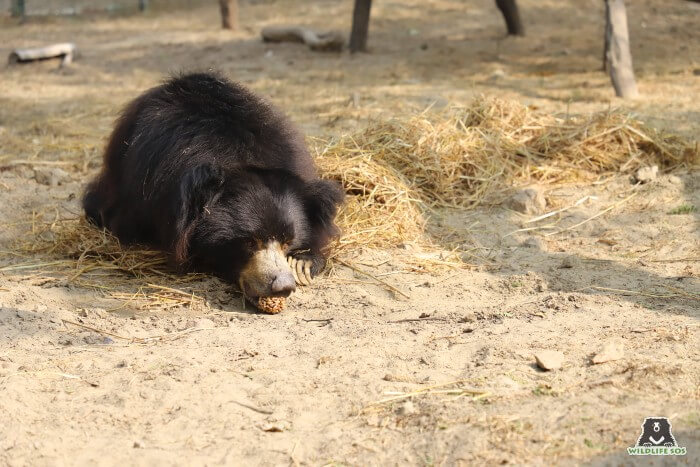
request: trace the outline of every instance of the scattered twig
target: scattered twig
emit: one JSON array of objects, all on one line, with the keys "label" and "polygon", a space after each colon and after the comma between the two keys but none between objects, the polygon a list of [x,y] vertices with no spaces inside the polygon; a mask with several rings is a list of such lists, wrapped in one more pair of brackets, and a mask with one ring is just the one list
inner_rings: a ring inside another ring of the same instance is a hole
[{"label": "scattered twig", "polygon": [[700,261],[700,257],[688,257],[684,258],[674,258],[666,259],[648,260],[651,262],[659,263],[680,262],[695,262]]},{"label": "scattered twig", "polygon": [[307,322],[316,322],[320,323],[318,327],[323,327],[328,325],[332,322],[333,318],[319,319],[303,319],[302,317],[302,321]]},{"label": "scattered twig", "polygon": [[249,409],[261,414],[269,415],[273,414],[273,411],[271,411],[263,409],[250,405],[246,403],[234,400],[230,400],[230,402]]},{"label": "scattered twig", "polygon": [[388,259],[376,264],[363,263],[359,262],[357,263],[368,267],[376,268],[381,266],[391,261]]},{"label": "scattered twig", "polygon": [[410,296],[404,292],[381,279],[345,261],[335,257],[335,261],[340,263],[354,271],[362,274],[367,276],[380,283],[392,291],[401,295],[406,298],[410,298]]},{"label": "scattered twig", "polygon": [[596,286],[588,287],[589,289],[612,292],[620,294],[635,295],[643,296],[653,298],[670,298],[682,296],[691,299],[700,300],[700,295],[690,294],[685,292],[679,293],[678,292],[669,294],[651,293],[646,292],[623,289],[612,288]]},{"label": "scattered twig", "polygon": [[615,208],[623,204],[639,194],[639,192],[634,192],[629,196],[620,201],[617,202],[600,212],[578,223],[558,231],[545,234],[545,236],[549,236],[553,235],[574,229],[596,218],[601,216]]},{"label": "scattered twig", "polygon": [[7,266],[0,268],[0,272],[4,272],[17,270],[30,269],[42,267],[67,263],[67,261],[63,260],[61,261],[57,261],[41,263],[32,263],[28,264],[26,263],[14,265]]},{"label": "scattered twig", "polygon": [[700,294],[693,293],[691,292],[687,292],[679,288],[667,285],[662,286],[678,294],[686,297],[691,299],[700,300]]},{"label": "scattered twig", "polygon": [[552,223],[545,225],[525,228],[521,228],[510,232],[503,236],[502,238],[504,238],[508,237],[517,233],[532,231],[539,230],[552,229],[556,229],[556,224],[559,222],[554,222],[556,223]]},{"label": "scattered twig", "polygon": [[[447,386],[462,384],[469,380],[458,380],[451,382],[438,384],[406,393],[401,393],[395,396],[383,399],[372,403],[365,407],[365,409],[375,406],[382,405],[417,396],[435,394],[445,394],[445,390],[438,390],[438,388],[444,388]],[[487,391],[470,388],[455,388],[447,391],[452,394],[468,394],[476,396],[480,398],[487,397],[491,394]]]},{"label": "scattered twig", "polygon": [[299,462],[295,457],[294,455],[297,448],[299,444],[299,441],[297,441],[293,447],[289,455],[291,461],[294,465],[296,467],[300,467],[300,463]]},{"label": "scattered twig", "polygon": [[191,299],[193,295],[191,293],[187,292],[177,289],[165,286],[149,283],[148,282],[147,286],[153,288],[162,290],[185,296]]},{"label": "scattered twig", "polygon": [[211,329],[203,328],[189,328],[185,330],[167,334],[145,337],[126,337],[122,336],[90,326],[69,320],[63,319],[63,323],[71,324],[78,327],[98,333],[133,343],[145,344],[154,341],[166,341],[166,339],[171,341],[182,337],[191,333]]},{"label": "scattered twig", "polygon": [[70,320],[62,319],[62,322],[66,324],[71,324],[75,326],[101,334],[105,335],[119,339],[131,342],[145,342],[145,339],[136,337],[126,337],[122,336],[90,326],[72,321]]},{"label": "scattered twig", "polygon": [[533,223],[547,218],[566,211],[570,209],[578,206],[586,201],[591,200],[597,199],[597,197],[589,195],[583,197],[572,204],[566,207],[549,212],[542,215],[529,220],[524,223],[526,224]]},{"label": "scattered twig", "polygon": [[376,275],[376,277],[384,277],[392,275],[407,273],[405,271],[395,270],[396,271],[392,271],[381,273]]},{"label": "scattered twig", "polygon": [[392,324],[411,322],[428,321],[447,321],[447,319],[438,317],[427,317],[423,318],[412,318],[404,319],[393,321],[387,321],[387,323]]},{"label": "scattered twig", "polygon": [[16,372],[7,376],[11,376],[26,375],[31,374],[39,377],[44,375],[51,376],[56,376],[64,378],[83,382],[93,387],[97,387],[100,385],[98,383],[89,381],[80,376],[71,374],[64,372],[51,371],[43,370],[32,372]]},{"label": "scattered twig", "polygon": [[329,282],[340,283],[362,284],[367,285],[375,285],[375,282],[359,280],[341,278],[337,277],[329,277],[327,279]]},{"label": "scattered twig", "polygon": [[61,161],[56,161],[34,160],[13,160],[2,164],[0,167],[0,169],[6,169],[16,165],[25,165],[38,166],[42,165],[47,166],[68,166],[75,165],[75,162]]},{"label": "scattered twig", "polygon": [[189,334],[202,331],[216,329],[214,328],[199,328],[193,327],[181,331],[160,335],[155,336],[151,336],[141,339],[146,343],[153,341],[160,341],[164,342],[173,341],[181,338]]},{"label": "scattered twig", "polygon": [[428,341],[428,343],[431,343],[438,340],[444,340],[442,339],[449,340],[459,338],[463,336],[464,335],[463,331],[458,334],[449,335],[441,336],[435,336],[431,337]]}]

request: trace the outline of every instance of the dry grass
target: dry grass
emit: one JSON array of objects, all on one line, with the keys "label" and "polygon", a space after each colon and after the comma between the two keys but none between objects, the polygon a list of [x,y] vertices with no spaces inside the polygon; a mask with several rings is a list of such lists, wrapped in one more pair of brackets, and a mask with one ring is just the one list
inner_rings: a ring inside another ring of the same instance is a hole
[{"label": "dry grass", "polygon": [[562,118],[537,113],[518,103],[482,98],[466,109],[455,109],[439,114],[424,113],[416,116],[372,124],[357,134],[343,136],[327,143],[318,150],[317,160],[324,176],[343,182],[350,197],[339,217],[339,223],[346,234],[340,245],[388,246],[408,241],[425,241],[422,235],[430,209],[445,207],[469,208],[488,203],[498,203],[515,186],[533,183],[548,184],[588,181],[610,173],[631,172],[641,166],[655,164],[666,170],[699,164],[698,144],[673,136],[662,134],[621,113],[609,112],[582,117]]},{"label": "dry grass", "polygon": [[[348,195],[347,203],[339,212],[338,222],[344,233],[333,254],[345,258],[358,247],[390,247],[402,243],[414,243],[424,248],[410,260],[423,271],[435,266],[456,264],[457,253],[439,256],[432,253],[440,250],[425,233],[427,221],[432,210],[445,207],[468,208],[487,203],[497,203],[515,186],[533,183],[552,184],[587,181],[611,173],[630,172],[643,165],[658,164],[663,170],[696,165],[699,161],[697,145],[679,138],[658,133],[627,115],[613,112],[564,119],[536,113],[521,104],[491,99],[479,99],[470,107],[437,114],[425,113],[407,118],[371,124],[364,131],[328,142],[315,141],[318,165],[323,176],[341,181]],[[202,276],[180,274],[168,267],[167,257],[161,253],[135,247],[125,248],[110,234],[91,227],[83,219],[61,220],[55,215],[52,221],[41,223],[32,219],[32,235],[16,246],[16,253],[32,260],[0,269],[5,272],[35,270],[51,273],[77,285],[102,290],[108,297],[146,309],[163,309],[200,303],[204,292]]]},{"label": "dry grass", "polygon": [[[342,183],[347,195],[346,203],[340,211],[337,220],[343,232],[343,236],[340,240],[341,248],[349,245],[394,246],[403,241],[413,241],[422,239],[425,227],[424,204],[417,192],[411,187],[412,183],[392,167],[377,159],[374,154],[357,146],[342,147],[342,151],[337,147],[332,146],[316,158],[321,173]],[[341,140],[344,145],[346,140]]]},{"label": "dry grass", "polygon": [[164,310],[185,306],[196,306],[204,302],[202,296],[206,291],[207,276],[199,274],[179,274],[169,265],[167,256],[161,252],[137,246],[123,247],[116,237],[91,225],[83,218],[40,223],[37,219],[32,223],[34,234],[16,244],[14,250],[25,258],[51,258],[44,262],[33,259],[0,268],[0,272],[9,273],[22,270],[23,274],[32,273],[43,282],[58,281],[73,285],[99,290],[107,299],[113,299],[121,304],[117,308],[125,306],[145,310]]}]

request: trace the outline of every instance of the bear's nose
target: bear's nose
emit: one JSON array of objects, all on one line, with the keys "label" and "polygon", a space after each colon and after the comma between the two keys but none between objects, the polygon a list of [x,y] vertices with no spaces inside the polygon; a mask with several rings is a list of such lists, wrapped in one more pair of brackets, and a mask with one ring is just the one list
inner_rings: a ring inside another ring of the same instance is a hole
[{"label": "bear's nose", "polygon": [[291,272],[285,272],[277,275],[273,280],[271,284],[271,290],[274,294],[278,294],[282,295],[287,296],[292,293],[295,289],[295,281],[294,277]]}]

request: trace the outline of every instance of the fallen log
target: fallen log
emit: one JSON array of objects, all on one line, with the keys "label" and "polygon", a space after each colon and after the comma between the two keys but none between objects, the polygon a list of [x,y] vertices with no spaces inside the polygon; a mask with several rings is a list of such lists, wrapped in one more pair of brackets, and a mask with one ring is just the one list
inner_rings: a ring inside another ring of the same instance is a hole
[{"label": "fallen log", "polygon": [[9,64],[23,63],[54,58],[62,58],[61,66],[65,66],[71,63],[75,57],[77,52],[77,48],[75,44],[71,43],[60,43],[43,47],[33,48],[16,49],[11,52],[8,59]]},{"label": "fallen log", "polygon": [[299,26],[271,26],[263,28],[261,32],[262,37],[265,42],[294,42],[303,43],[309,46],[313,51],[341,51],[343,47],[345,40],[342,34],[336,31],[324,32],[317,32],[307,28]]}]

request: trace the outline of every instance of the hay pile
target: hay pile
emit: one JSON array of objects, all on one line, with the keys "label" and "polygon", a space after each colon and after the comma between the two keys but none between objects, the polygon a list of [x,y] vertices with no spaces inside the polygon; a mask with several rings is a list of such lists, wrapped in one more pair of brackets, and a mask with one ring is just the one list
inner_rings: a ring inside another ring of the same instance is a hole
[{"label": "hay pile", "polygon": [[[318,164],[323,177],[341,181],[348,195],[346,204],[339,213],[338,222],[344,233],[332,254],[344,257],[359,247],[388,247],[407,242],[418,244],[429,249],[406,260],[423,266],[455,262],[456,254],[434,258],[431,254],[437,250],[425,234],[427,220],[434,208],[468,208],[488,203],[498,203],[515,186],[534,182],[545,184],[588,181],[607,174],[633,171],[641,166],[656,164],[663,169],[697,165],[699,158],[697,144],[656,132],[627,115],[614,112],[564,119],[536,113],[521,104],[491,99],[478,99],[471,107],[438,114],[425,114],[373,124],[357,134],[344,136],[329,142],[316,142]],[[81,219],[54,220],[37,227],[36,219],[32,221],[32,234],[14,250],[32,260],[0,268],[0,272],[33,270],[76,285],[102,290],[106,296],[143,309],[161,309],[201,303],[210,286],[201,275],[182,275],[170,268],[165,255],[147,249],[125,248],[114,237],[91,226]]]},{"label": "hay pile", "polygon": [[[202,274],[181,274],[169,265],[168,258],[164,253],[137,246],[123,246],[111,233],[95,228],[82,217],[42,222],[36,218],[32,223],[34,235],[29,235],[15,246],[14,250],[33,259],[0,268],[0,273],[9,274],[21,271],[25,280],[35,280],[42,284],[51,282],[100,290],[105,298],[114,300],[119,304],[115,310],[125,306],[143,310],[164,310],[185,306],[194,307],[204,303],[204,295],[209,288],[210,279]],[[45,262],[35,258],[46,258]]]},{"label": "hay pile", "polygon": [[536,182],[542,184],[589,181],[610,173],[631,172],[643,165],[658,164],[663,170],[698,164],[698,150],[696,144],[677,137],[662,134],[619,112],[607,112],[584,117],[562,118],[537,113],[516,102],[481,98],[467,108],[451,110],[441,114],[425,114],[373,124],[357,134],[342,136],[318,149],[317,162],[324,176],[342,182],[350,196],[347,205],[340,214],[339,222],[345,234],[340,247],[354,245],[389,246],[409,240],[420,241],[429,210],[442,207],[469,208],[484,204],[498,203],[515,186]]},{"label": "hay pile", "polygon": [[356,146],[348,146],[345,152],[326,152],[315,159],[323,176],[341,181],[347,195],[345,204],[338,214],[337,222],[343,233],[340,246],[358,245],[382,246],[394,246],[402,241],[419,239],[423,237],[425,227],[424,208],[422,200],[412,187],[412,183],[390,166],[375,158],[373,154]]}]

